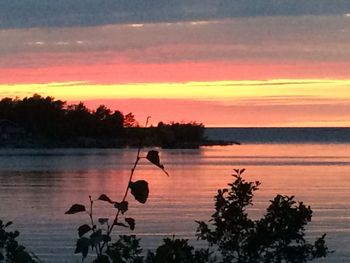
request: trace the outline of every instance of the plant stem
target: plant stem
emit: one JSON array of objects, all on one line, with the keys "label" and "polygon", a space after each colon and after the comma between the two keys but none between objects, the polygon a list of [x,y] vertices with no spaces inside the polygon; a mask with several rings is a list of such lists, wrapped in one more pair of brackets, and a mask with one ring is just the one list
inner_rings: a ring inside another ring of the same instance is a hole
[{"label": "plant stem", "polygon": [[[139,144],[138,148],[137,153],[136,159],[132,168],[130,174],[127,186],[122,200],[121,203],[126,201],[127,196],[129,191],[129,186],[132,180],[134,173],[141,158],[140,155],[142,147],[143,142],[143,138],[141,138]],[[118,218],[121,210],[119,208],[118,210],[114,220],[112,224],[109,228],[107,234],[107,235],[109,238],[115,225],[114,222],[118,222]],[[104,241],[102,245],[103,246],[98,247],[100,248],[100,252],[102,255],[102,251],[105,246],[108,242],[109,241]],[[152,117],[148,116],[146,120],[145,127],[146,128],[147,128],[149,119]]]},{"label": "plant stem", "polygon": [[[90,212],[88,213],[91,221],[91,228],[93,232],[94,233],[95,233],[95,229],[93,217],[93,201],[91,196],[89,196],[90,204]],[[97,256],[100,256],[102,253],[101,247],[99,243],[98,246],[95,247]]]},{"label": "plant stem", "polygon": [[90,204],[90,213],[88,213],[91,221],[91,225],[93,232],[95,232],[94,229],[94,223],[92,214],[93,206],[93,201],[91,196],[89,196]]},{"label": "plant stem", "polygon": [[[137,155],[137,156],[134,164],[131,170],[131,171],[126,189],[122,200],[121,203],[126,201],[127,196],[129,191],[129,186],[132,180],[134,173],[139,162],[141,158],[140,159],[141,146],[141,142],[138,148]],[[107,233],[107,236],[111,236],[110,235],[114,227],[114,222],[118,222],[118,218],[121,210],[119,208],[118,210],[114,220]],[[107,242],[105,241],[100,249],[101,253],[103,249]]]}]

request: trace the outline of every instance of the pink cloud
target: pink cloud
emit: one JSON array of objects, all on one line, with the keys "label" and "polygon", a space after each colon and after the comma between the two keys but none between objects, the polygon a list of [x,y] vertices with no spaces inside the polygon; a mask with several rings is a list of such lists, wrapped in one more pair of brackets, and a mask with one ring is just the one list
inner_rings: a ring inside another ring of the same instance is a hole
[{"label": "pink cloud", "polygon": [[344,79],[350,77],[350,62],[316,63],[307,62],[293,63],[257,62],[253,63],[241,62],[238,61],[234,62],[186,62],[167,64],[148,64],[128,63],[106,64],[82,65],[66,65],[46,67],[20,68],[22,67],[0,68],[0,83],[4,84],[64,82],[73,81],[86,81],[94,83],[103,83],[107,84],[120,83],[155,82],[178,82],[201,81],[230,80],[258,80],[282,78],[290,79],[297,78],[315,78]]}]

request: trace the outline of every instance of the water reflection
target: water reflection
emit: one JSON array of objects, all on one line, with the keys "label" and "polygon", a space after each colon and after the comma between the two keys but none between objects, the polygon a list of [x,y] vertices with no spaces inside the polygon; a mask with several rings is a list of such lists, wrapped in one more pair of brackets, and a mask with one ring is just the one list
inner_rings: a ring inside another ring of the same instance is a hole
[{"label": "water reflection", "polygon": [[[171,176],[167,176],[147,163],[142,162],[135,174],[135,179],[146,179],[150,185],[150,197],[146,204],[142,205],[130,198],[128,215],[137,219],[137,225],[135,233],[143,238],[143,245],[147,248],[154,248],[160,241],[162,237],[175,234],[179,237],[193,238],[196,225],[193,220],[207,220],[212,212],[213,197],[217,188],[224,187],[231,179],[230,175],[233,168],[247,168],[246,179],[251,180],[261,180],[262,185],[255,198],[255,206],[250,209],[251,216],[256,217],[261,216],[270,199],[277,193],[293,195],[311,205],[314,210],[313,222],[308,229],[311,237],[327,231],[331,248],[338,252],[331,256],[329,262],[342,260],[350,256],[342,244],[350,242],[350,205],[347,201],[350,197],[350,159],[349,144],[329,145],[325,144],[307,145],[277,144],[265,145],[247,145],[224,147],[209,147],[198,150],[161,150],[162,160]],[[88,220],[84,215],[67,216],[63,214],[72,203],[88,203],[88,194],[97,197],[104,192],[117,201],[122,197],[136,153],[134,149],[116,150],[13,150],[0,152],[0,205],[1,217],[5,220],[13,220],[22,234],[22,241],[42,258],[52,262],[55,254],[58,262],[62,262],[62,254],[69,260],[74,260],[73,254],[76,237],[76,228]],[[101,203],[96,213],[102,216],[112,216],[114,211],[105,203]]]}]

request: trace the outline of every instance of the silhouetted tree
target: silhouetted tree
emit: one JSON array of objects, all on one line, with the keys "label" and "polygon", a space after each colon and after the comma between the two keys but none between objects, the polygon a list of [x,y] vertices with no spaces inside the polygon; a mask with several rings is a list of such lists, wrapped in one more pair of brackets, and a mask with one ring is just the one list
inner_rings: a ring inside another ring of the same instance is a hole
[{"label": "silhouetted tree", "polygon": [[129,113],[124,116],[124,127],[128,128],[133,127],[137,127],[138,125],[138,124],[135,119],[134,115],[131,113]]},{"label": "silhouetted tree", "polygon": [[203,124],[199,124],[195,122],[185,123],[176,123],[164,124],[163,122],[159,122],[156,129],[156,133],[160,141],[161,146],[167,148],[176,148],[189,147],[194,148],[199,147],[201,143],[204,139],[204,131],[205,129]]},{"label": "silhouetted tree", "polygon": [[[59,146],[92,146],[105,145],[102,147],[109,147],[126,145],[137,146],[142,136],[144,145],[151,146],[160,146],[166,148],[198,148],[204,140],[204,125],[195,122],[185,123],[175,123],[165,124],[160,122],[157,127],[140,128],[133,114],[129,113],[124,116],[120,111],[113,111],[104,105],[101,105],[94,110],[88,109],[82,102],[68,106],[66,102],[49,97],[43,97],[35,93],[32,97],[27,97],[23,99],[17,99],[5,98],[0,101],[0,120],[5,121],[10,121],[16,126],[27,132],[27,140],[32,142],[28,145]],[[2,136],[9,138],[9,136]]]},{"label": "silhouetted tree", "polygon": [[209,245],[218,249],[222,256],[222,262],[248,263],[278,263],[282,262],[291,263],[300,263],[326,256],[329,252],[324,240],[325,235],[319,238],[312,244],[305,240],[305,225],[311,221],[312,211],[310,207],[305,205],[301,202],[294,201],[294,196],[287,196],[277,195],[271,202],[264,217],[259,220],[254,220],[250,219],[246,210],[248,206],[252,205],[252,199],[255,191],[258,190],[259,182],[246,182],[241,176],[245,169],[241,170],[235,170],[237,173],[233,175],[235,179],[233,183],[229,184],[229,188],[219,189],[218,193],[215,197],[215,212],[212,216],[211,223],[211,228],[206,222],[198,222],[199,226],[197,232],[200,239],[208,241]]},{"label": "silhouetted tree", "polygon": [[12,120],[33,133],[46,135],[44,136],[56,137],[60,129],[60,125],[64,114],[63,108],[66,102],[60,101],[55,101],[52,97],[48,97],[44,98],[36,94],[31,97],[13,101],[12,109],[13,111],[12,116],[8,116],[13,119]]},{"label": "silhouetted tree", "polygon": [[98,119],[102,121],[107,119],[111,115],[112,111],[104,105],[100,105],[95,111],[94,114]]},{"label": "silhouetted tree", "polygon": [[80,102],[79,104],[73,105],[68,106],[66,114],[66,131],[70,131],[71,135],[78,136],[86,136],[84,137],[95,136],[97,133],[97,126],[98,120],[96,116],[94,116],[84,104],[85,103]]},{"label": "silhouetted tree", "polygon": [[12,224],[12,222],[3,223],[0,219],[0,262],[13,263],[33,263],[38,262],[33,255],[27,251],[25,247],[18,242],[17,239],[20,234],[17,230],[13,231],[9,231],[8,229]]},{"label": "silhouetted tree", "polygon": [[105,121],[106,127],[108,127],[108,131],[109,135],[113,137],[114,136],[119,135],[117,136],[123,135],[123,126],[124,118],[123,114],[119,111],[114,111],[112,114],[107,117]]}]

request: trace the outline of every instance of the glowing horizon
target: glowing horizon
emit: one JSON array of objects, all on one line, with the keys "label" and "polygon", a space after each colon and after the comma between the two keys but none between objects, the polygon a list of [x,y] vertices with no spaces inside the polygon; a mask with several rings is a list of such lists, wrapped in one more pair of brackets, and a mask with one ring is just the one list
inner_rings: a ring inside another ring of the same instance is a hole
[{"label": "glowing horizon", "polygon": [[22,98],[38,94],[42,96],[49,96],[73,103],[84,101],[90,108],[94,108],[103,103],[112,109],[124,112],[133,112],[140,122],[149,115],[153,116],[153,125],[160,121],[195,121],[204,123],[208,127],[218,126],[225,127],[276,127],[280,126],[301,127],[339,126],[350,127],[350,80],[314,79],[274,79],[262,81],[220,81],[173,83],[140,83],[118,84],[94,84],[87,82],[70,82],[39,84],[24,84],[10,85],[0,84],[0,93],[3,97]]},{"label": "glowing horizon", "polygon": [[341,80],[331,79],[273,79],[271,80],[246,80],[234,81],[230,80],[199,82],[194,81],[179,83],[139,83],[117,84],[97,84],[86,82],[57,82],[42,84],[0,84],[0,95],[14,97],[10,95],[15,93],[17,97],[22,98],[26,96],[30,96],[36,93],[45,96],[50,96],[68,100],[113,99],[125,99],[129,98],[133,99],[137,98],[150,99],[164,98],[171,99],[211,99],[230,100],[234,98],[256,98],[270,96],[296,96],[305,97],[314,96],[320,98],[327,98],[332,99],[341,98],[345,99],[350,97],[350,80],[345,79]]},{"label": "glowing horizon", "polygon": [[[35,93],[74,103],[84,101],[91,109],[102,103],[113,109],[134,113],[140,122],[151,114],[154,125],[159,121],[198,121],[210,126],[350,126],[350,33],[349,12],[330,13],[293,13],[287,16],[281,11],[280,15],[268,15],[264,12],[259,16],[240,16],[226,17],[208,2],[201,7],[206,6],[213,17],[202,17],[203,13],[184,19],[177,17],[170,21],[161,20],[127,21],[76,25],[80,21],[63,20],[73,23],[56,27],[48,25],[23,27],[22,21],[16,26],[0,28],[0,97],[20,97],[31,96]],[[236,6],[233,10],[251,10]],[[172,13],[173,7],[167,10]]]}]

